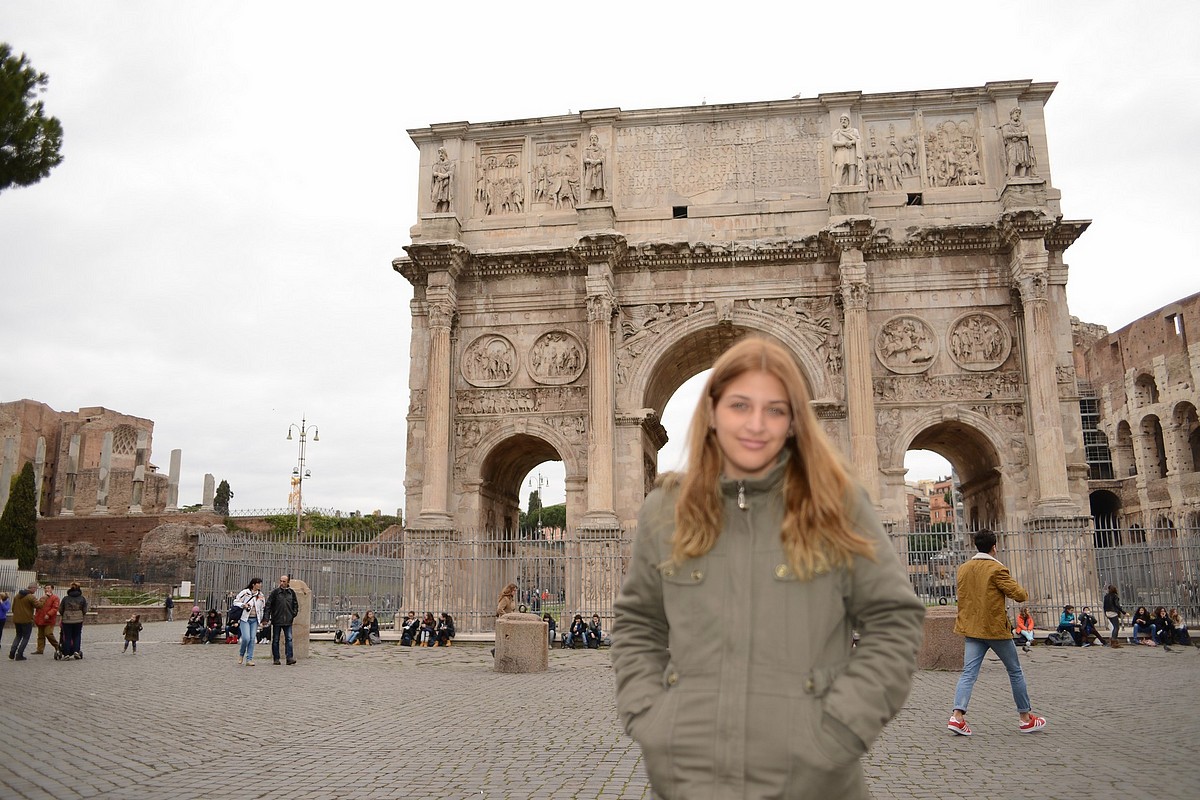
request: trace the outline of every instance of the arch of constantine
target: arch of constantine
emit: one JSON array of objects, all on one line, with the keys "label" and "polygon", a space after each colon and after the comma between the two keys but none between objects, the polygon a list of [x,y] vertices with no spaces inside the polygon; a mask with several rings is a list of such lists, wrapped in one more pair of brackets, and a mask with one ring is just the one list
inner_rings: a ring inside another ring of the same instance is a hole
[{"label": "arch of constantine", "polygon": [[628,111],[616,108],[498,123],[446,123],[407,132],[420,151],[419,217],[395,269],[414,286],[405,516],[415,531],[515,529],[521,478],[544,460],[562,460],[566,470],[568,527],[601,537],[634,519],[657,471],[657,454],[667,438],[659,417],[672,393],[742,335],[774,337],[794,353],[809,383],[818,416],[894,526],[906,520],[903,460],[907,449],[934,449],[952,462],[961,481],[967,524],[1077,530],[1087,526],[1088,492],[1063,255],[1089,223],[1063,220],[1051,170],[1043,110],[1055,84],[1013,81],[968,88],[883,94],[833,93],[805,99]]}]

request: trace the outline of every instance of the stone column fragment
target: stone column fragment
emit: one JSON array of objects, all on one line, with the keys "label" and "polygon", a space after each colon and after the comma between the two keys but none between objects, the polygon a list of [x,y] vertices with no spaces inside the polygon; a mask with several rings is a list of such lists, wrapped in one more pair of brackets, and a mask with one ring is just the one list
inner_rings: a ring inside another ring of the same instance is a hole
[{"label": "stone column fragment", "polygon": [[210,473],[204,474],[203,491],[203,496],[201,508],[201,512],[210,512],[214,511],[215,486],[215,477]]},{"label": "stone column fragment", "polygon": [[45,470],[46,452],[46,444],[45,437],[39,436],[37,440],[35,455],[34,469],[35,483],[35,513],[40,516],[41,510],[42,489]]},{"label": "stone column fragment", "polygon": [[140,429],[137,433],[136,456],[134,471],[131,503],[128,514],[143,514],[142,503],[144,490],[145,474],[145,467],[147,459],[148,435],[146,431]]},{"label": "stone column fragment", "polygon": [[79,463],[81,437],[78,433],[71,437],[68,452],[68,460],[61,516],[74,516],[75,488]]},{"label": "stone column fragment", "polygon": [[106,431],[102,443],[97,490],[96,505],[93,515],[105,515],[109,514],[108,499],[110,488],[109,484],[113,441],[113,431]]},{"label": "stone column fragment", "polygon": [[12,478],[16,470],[16,437],[6,437],[4,443],[3,460],[0,464],[0,514],[6,506],[10,492],[10,486]]},{"label": "stone column fragment", "polygon": [[165,513],[177,513],[179,510],[178,504],[181,458],[181,449],[173,449],[171,452],[167,494],[167,504],[165,509]]}]

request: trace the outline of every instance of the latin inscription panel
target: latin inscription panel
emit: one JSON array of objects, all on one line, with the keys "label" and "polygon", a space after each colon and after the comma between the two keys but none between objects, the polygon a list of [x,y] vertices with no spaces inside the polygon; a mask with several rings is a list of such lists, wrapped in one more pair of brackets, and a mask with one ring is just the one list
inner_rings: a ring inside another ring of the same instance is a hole
[{"label": "latin inscription panel", "polygon": [[623,204],[639,205],[675,194],[691,198],[707,193],[756,188],[816,196],[819,191],[820,167],[826,151],[825,135],[816,117],[782,117],[774,118],[618,128],[616,170],[617,192]]}]

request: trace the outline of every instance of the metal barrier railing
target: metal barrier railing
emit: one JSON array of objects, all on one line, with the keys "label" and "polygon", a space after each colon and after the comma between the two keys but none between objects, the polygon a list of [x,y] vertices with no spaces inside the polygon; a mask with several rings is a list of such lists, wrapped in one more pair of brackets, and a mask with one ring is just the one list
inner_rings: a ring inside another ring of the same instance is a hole
[{"label": "metal barrier railing", "polygon": [[[552,541],[499,532],[470,532],[434,536],[406,533],[406,540],[365,533],[326,537],[321,543],[282,541],[248,535],[201,534],[197,549],[196,598],[202,607],[225,608],[252,577],[261,577],[269,590],[283,572],[305,581],[313,594],[313,627],[332,628],[338,615],[373,610],[386,627],[396,612],[451,613],[460,632],[493,631],[496,602],[502,587],[510,581],[519,585],[517,601],[536,613],[552,613],[561,631],[574,614],[599,614],[607,629],[612,620],[612,606],[626,569],[635,528],[627,528],[608,540],[570,536]],[[1165,528],[1126,530],[1063,529],[998,531],[998,556],[1030,594],[1027,602],[1039,626],[1054,628],[1063,605],[1088,606],[1099,619],[1106,586],[1115,584],[1124,607],[1131,612],[1138,606],[1177,608],[1188,622],[1200,623],[1200,528]],[[956,603],[956,569],[976,553],[968,532],[910,531],[893,533],[890,541],[904,563],[914,590],[928,605]]]},{"label": "metal barrier railing", "polygon": [[576,614],[599,614],[606,625],[612,622],[612,607],[628,558],[631,535],[627,532],[603,543],[573,538],[555,540],[524,538],[507,533],[412,537],[406,542],[367,534],[337,538],[328,537],[319,543],[272,540],[268,537],[202,533],[198,541],[195,597],[204,608],[227,608],[237,591],[255,577],[262,578],[268,591],[283,573],[305,581],[313,595],[313,628],[332,628],[338,615],[373,610],[386,627],[396,612],[450,613],[462,633],[493,631],[498,595],[509,581],[519,585],[517,603],[536,613],[551,613],[559,626]]}]

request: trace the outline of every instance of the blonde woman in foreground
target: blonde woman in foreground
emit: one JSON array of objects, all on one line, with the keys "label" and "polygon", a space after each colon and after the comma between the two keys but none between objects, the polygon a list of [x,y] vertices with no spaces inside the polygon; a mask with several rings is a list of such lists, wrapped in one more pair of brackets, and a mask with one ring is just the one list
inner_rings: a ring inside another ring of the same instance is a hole
[{"label": "blonde woman in foreground", "polygon": [[[718,358],[690,424],[686,472],[666,475],[644,504],[629,570],[614,609],[612,659],[616,676],[618,712],[626,731],[640,744],[654,796],[663,800],[711,798],[864,798],[868,795],[859,760],[909,695],[925,615],[864,491],[856,485],[816,420],[804,380],[791,354],[774,342],[749,337]],[[852,631],[860,633],[859,645],[852,649]]]}]

